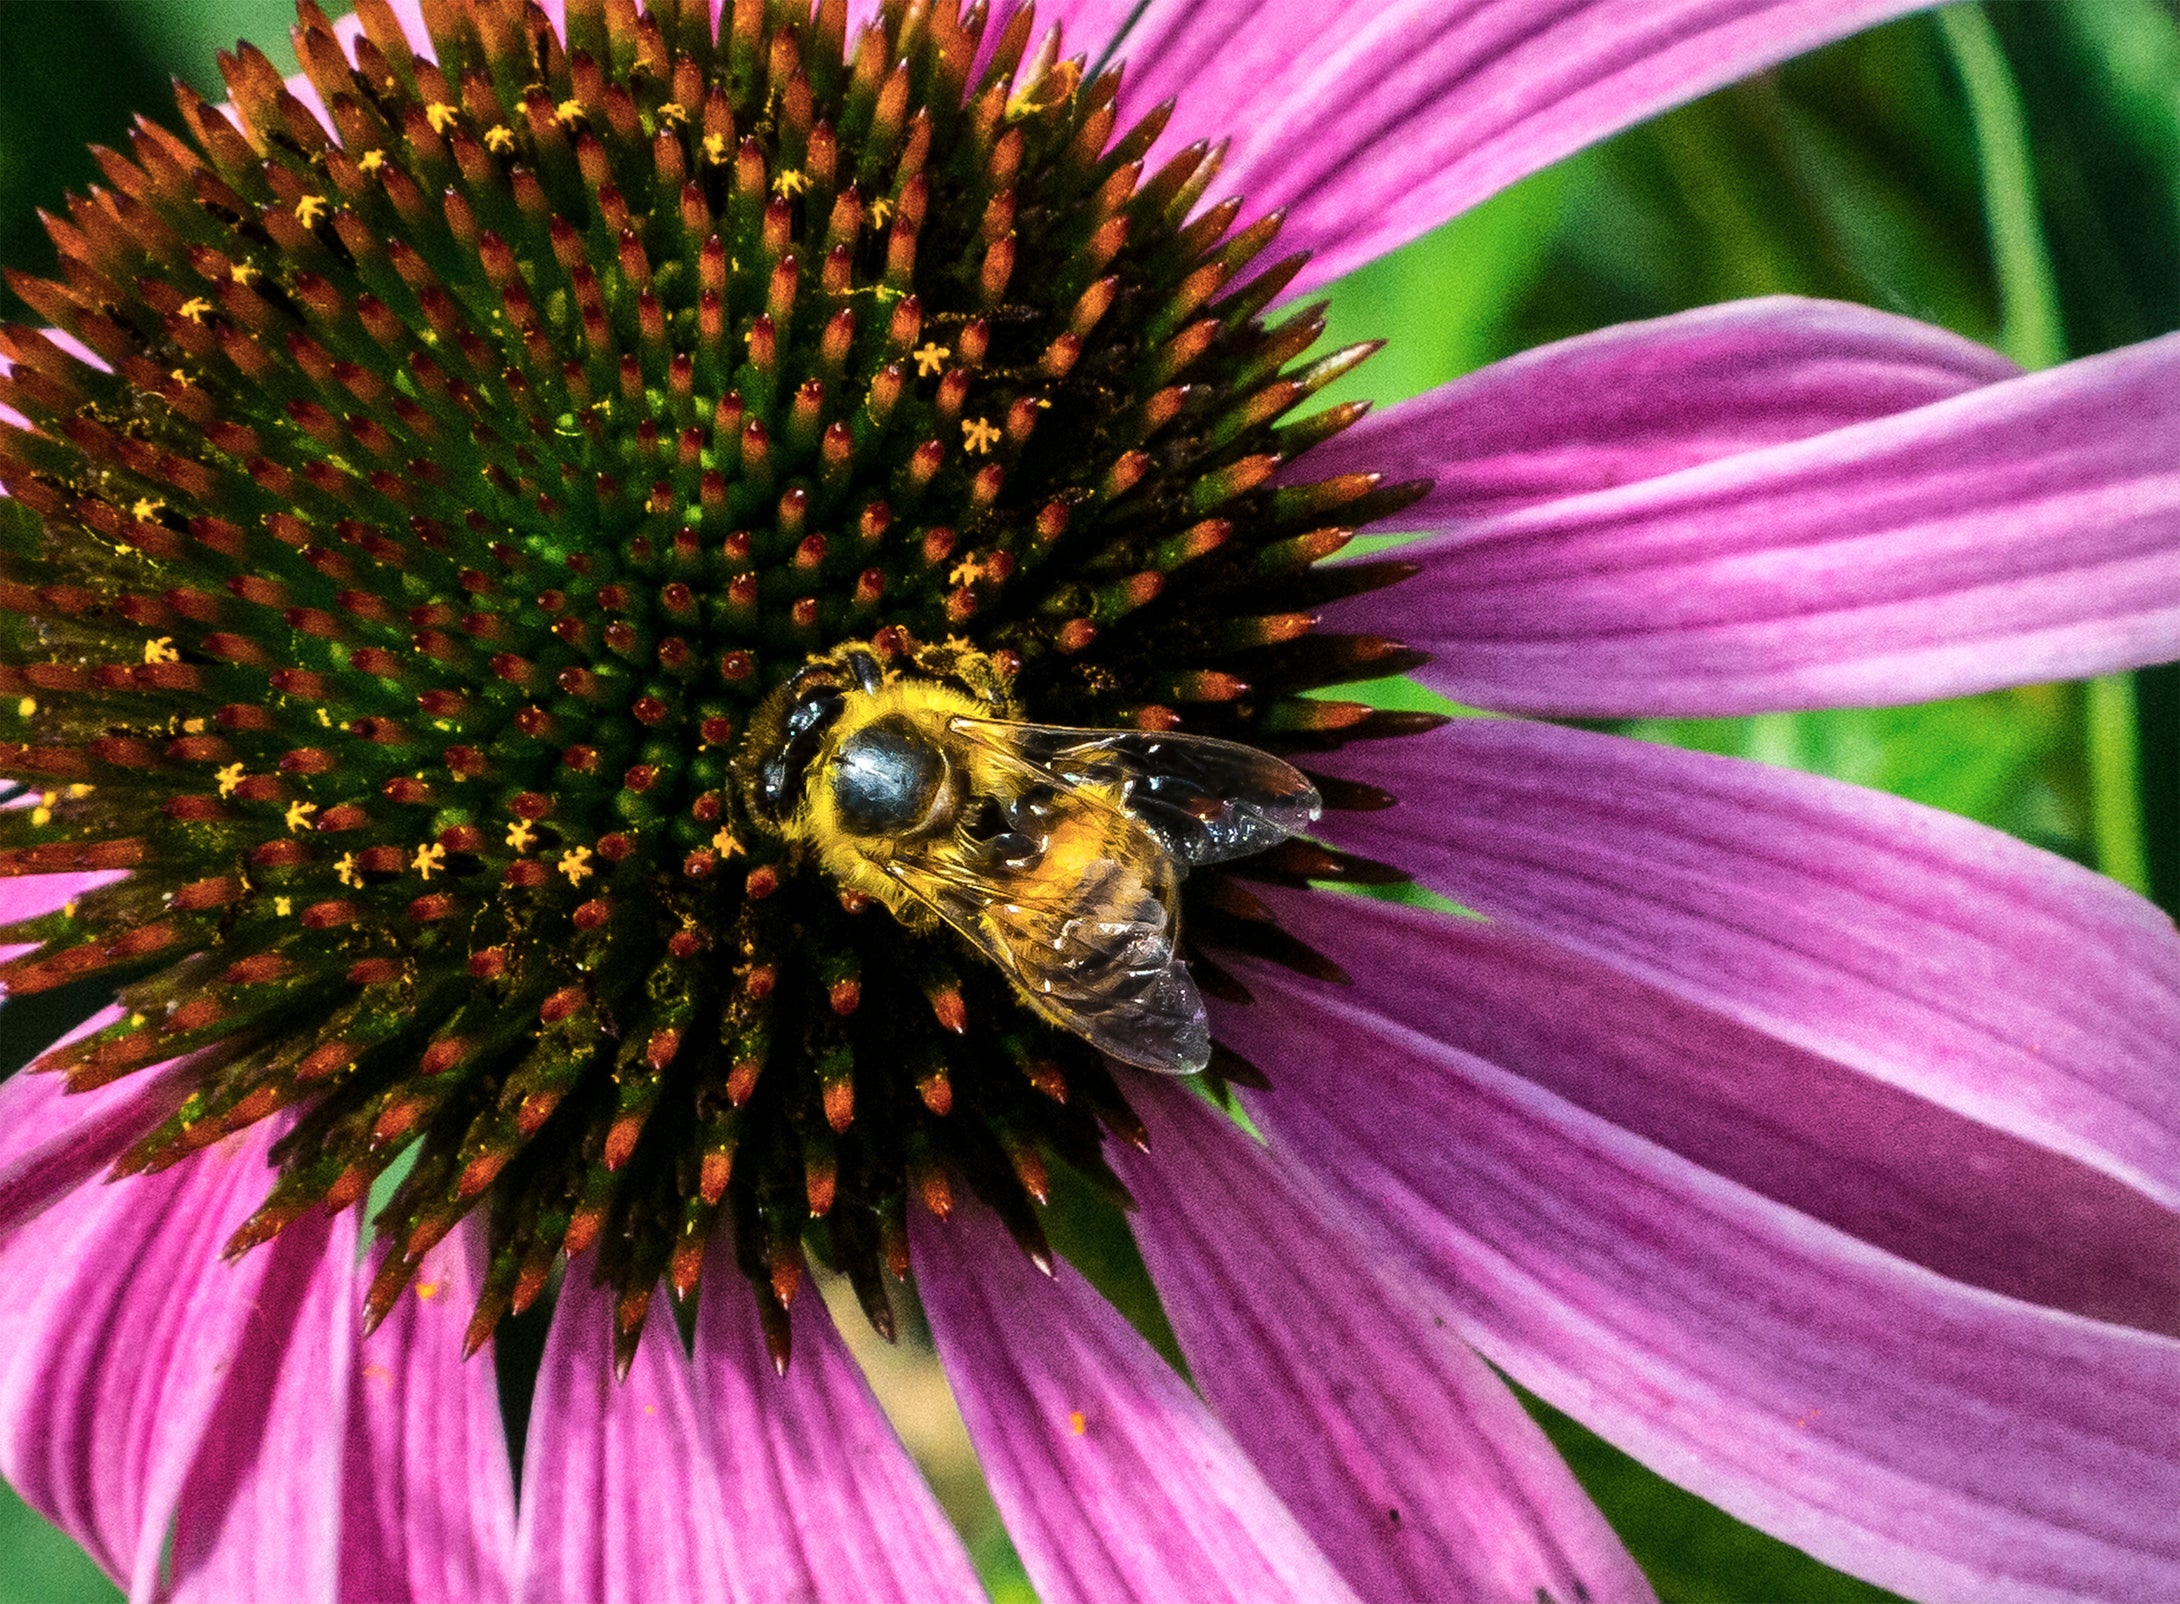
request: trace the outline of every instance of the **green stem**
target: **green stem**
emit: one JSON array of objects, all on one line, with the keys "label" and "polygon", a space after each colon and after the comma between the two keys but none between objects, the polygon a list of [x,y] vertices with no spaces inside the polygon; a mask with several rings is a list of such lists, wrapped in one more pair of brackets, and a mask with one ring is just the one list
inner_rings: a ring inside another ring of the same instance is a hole
[{"label": "green stem", "polygon": [[[1980,4],[1966,3],[1945,7],[1936,17],[1964,90],[1977,146],[1985,214],[2000,295],[2002,342],[2009,355],[2027,369],[2046,367],[2065,360],[2066,349],[2055,278],[2041,225],[2027,126],[2019,90],[1990,19]],[[2133,678],[2114,675],[2089,682],[2086,697],[2086,738],[2094,844],[2099,869],[2139,892],[2149,888],[2140,784]]]}]

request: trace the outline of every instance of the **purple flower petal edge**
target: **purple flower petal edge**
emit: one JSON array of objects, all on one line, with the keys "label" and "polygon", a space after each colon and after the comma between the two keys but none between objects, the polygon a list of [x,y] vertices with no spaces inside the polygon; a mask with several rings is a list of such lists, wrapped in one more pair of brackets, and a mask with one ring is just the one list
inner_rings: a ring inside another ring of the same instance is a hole
[{"label": "purple flower petal edge", "polygon": [[[1233,139],[1216,194],[1241,194],[1253,213],[1286,209],[1281,247],[1315,252],[1293,288],[1313,288],[1407,241],[1552,162],[1669,107],[1880,21],[1922,8],[1919,0],[1264,0],[1155,0],[1118,48],[1126,66],[1123,105],[1133,115],[1174,96],[1179,108],[1151,159],[1196,139]],[[1069,43],[1096,50],[1082,34],[1110,27],[1116,6],[1091,0]]]},{"label": "purple flower petal edge", "polygon": [[1446,522],[1442,533],[1403,552],[1425,566],[1417,579],[1330,610],[1341,625],[1396,635],[1435,654],[1418,677],[1467,705],[1569,716],[1707,715],[1817,706],[1899,703],[2111,670],[2180,657],[2180,334],[1783,445],[1755,449],[1631,485]]},{"label": "purple flower petal edge", "polygon": [[[1256,1006],[1220,1009],[1219,1032],[1271,1074],[1276,1090],[1246,1100],[1277,1154],[1332,1208],[1459,1310],[1465,1336],[1516,1379],[1680,1483],[1832,1564],[1934,1604],[2151,1598],[2180,1590],[2180,1343],[1967,1288],[1861,1243],[1570,1104],[1521,1073],[1433,1040],[1434,1021],[1466,1005],[1455,965],[1434,990],[1364,1001],[1277,973],[1252,971]],[[1606,1013],[1586,1019],[1595,1045],[1609,1045],[1620,1020]]]},{"label": "purple flower petal edge", "polygon": [[1148,1079],[1131,1088],[1131,1101],[1150,1133],[1150,1154],[1117,1149],[1116,1168],[1139,1204],[1130,1220],[1190,1368],[1214,1411],[1359,1596],[1383,1604],[1438,1604],[1451,1599],[1531,1604],[1539,1597],[1607,1603],[1654,1600],[1654,1592],[1554,1449],[1501,1380],[1448,1329],[1448,1322],[1373,1261],[1361,1241],[1324,1219],[1255,1141],[1189,1090]]},{"label": "purple flower petal edge", "polygon": [[792,1308],[793,1359],[786,1376],[776,1376],[752,1302],[740,1283],[730,1248],[715,1249],[698,1310],[694,1359],[699,1403],[731,1506],[737,1564],[757,1600],[794,1599],[813,1604],[981,1604],[986,1596],[958,1536],[885,1417],[815,1290],[807,1288]]},{"label": "purple flower petal edge", "polygon": [[970,1203],[939,1224],[918,1214],[910,1225],[919,1286],[947,1374],[1001,1512],[1042,1604],[1358,1604],[1353,1594],[1200,1401],[1128,1323],[1063,1264],[1051,1281],[1037,1274],[987,1209]]},{"label": "purple flower petal edge", "polygon": [[[485,1263],[481,1224],[469,1221],[428,1254],[414,1283],[376,1331],[362,1339],[353,1361],[342,1477],[346,1517],[340,1566],[341,1598],[348,1604],[503,1604],[510,1597],[516,1510],[491,1344],[466,1361],[461,1348]],[[351,1341],[357,1341],[363,1286],[359,1283],[350,1313]]]},{"label": "purple flower petal edge", "polygon": [[[1410,741],[1355,748],[1325,761],[1329,772],[1384,786],[1411,800],[1379,813],[1333,815],[1326,833],[1340,844],[1399,864],[1454,901],[1608,962],[1888,1087],[2109,1174],[2170,1208],[2180,1207],[2180,1115],[2171,1088],[2180,1057],[2180,936],[2160,911],[2102,877],[1973,822],[1842,782],[1608,736],[1516,721],[1460,720]],[[1892,1105],[1872,1084],[1858,1121]],[[2070,1189],[2037,1187],[2023,1201],[2057,1203]],[[1909,1119],[1905,1106],[1877,1123]]]}]

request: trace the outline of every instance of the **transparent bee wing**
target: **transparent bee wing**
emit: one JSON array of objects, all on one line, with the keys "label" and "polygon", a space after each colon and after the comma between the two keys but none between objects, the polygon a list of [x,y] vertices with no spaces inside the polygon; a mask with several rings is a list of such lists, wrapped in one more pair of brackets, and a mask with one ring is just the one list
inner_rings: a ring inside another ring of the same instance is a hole
[{"label": "transparent bee wing", "polygon": [[1239,743],[1182,733],[1077,729],[956,717],[950,723],[956,731],[1029,763],[1069,788],[1095,784],[1119,786],[1123,806],[1152,830],[1182,864],[1197,866],[1254,854],[1306,829],[1322,812],[1319,795],[1302,773],[1283,761]]},{"label": "transparent bee wing", "polygon": [[[1027,855],[1010,866],[975,867],[931,851],[898,853],[887,868],[903,885],[1001,967],[1030,1003],[1051,1021],[1121,1062],[1164,1073],[1195,1074],[1208,1064],[1211,1045],[1205,1008],[1178,952],[1178,877],[1170,860],[1147,841],[1140,852],[1095,857],[1057,887],[1035,877],[1044,842],[1017,835],[1006,838]],[[1141,830],[1133,820],[1121,820],[1118,828]]]}]

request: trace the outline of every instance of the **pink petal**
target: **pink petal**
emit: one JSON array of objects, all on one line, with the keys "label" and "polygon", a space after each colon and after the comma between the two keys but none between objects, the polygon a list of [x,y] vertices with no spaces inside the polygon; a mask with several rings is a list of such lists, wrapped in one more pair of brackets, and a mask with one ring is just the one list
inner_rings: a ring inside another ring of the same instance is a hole
[{"label": "pink petal", "polygon": [[126,878],[126,871],[89,871],[85,872],[28,876],[0,879],[0,925],[38,917],[58,910],[91,891]]},{"label": "pink petal", "polygon": [[970,1204],[939,1225],[919,1215],[911,1226],[919,1286],[947,1374],[1000,1510],[1040,1598],[1047,1604],[1353,1604],[1356,1599],[1236,1446],[1183,1382],[1124,1319],[1063,1265],[1051,1282],[1038,1275],[987,1209]]},{"label": "pink petal", "polygon": [[1742,301],[1610,328],[1527,351],[1368,417],[1298,460],[1294,477],[1310,480],[1348,472],[1380,472],[1391,481],[1433,479],[1433,492],[1397,519],[1404,528],[1442,529],[1549,500],[1633,483],[1724,457],[1899,413],[2013,376],[2015,365],[1988,349],[1913,320],[1844,304],[1781,296]]},{"label": "pink petal", "polygon": [[504,1604],[511,1594],[516,1504],[490,1346],[466,1361],[462,1355],[463,1334],[479,1288],[482,1248],[480,1228],[470,1224],[451,1235],[427,1257],[416,1282],[376,1331],[363,1340],[354,1363],[343,1476],[348,1510],[340,1567],[345,1604]]},{"label": "pink petal", "polygon": [[[170,1115],[188,1093],[190,1077],[179,1061],[168,1061],[81,1094],[71,1094],[62,1075],[39,1072],[18,1073],[0,1083],[0,1241],[104,1169]],[[121,1018],[121,1009],[109,1006],[88,1018],[54,1045],[73,1042],[107,1027]]]},{"label": "pink petal", "polygon": [[[1994,1163],[1987,1180],[2016,1173],[1975,1130],[1983,1126],[2112,1175],[2171,1207],[2180,1207],[2180,1056],[2180,940],[2165,915],[2102,877],[1961,818],[1832,780],[1604,736],[1508,721],[1462,720],[1423,737],[1342,755],[1327,766],[1418,799],[1375,815],[1335,815],[1327,833],[1343,844],[1399,863],[1462,904],[1590,954],[1830,1061],[1804,1063],[1809,1112],[1852,1117],[1857,1142],[1890,1130],[1904,1159],[1920,1140],[1970,1143]],[[2019,1206],[2087,1194],[2050,1170]],[[1972,1188],[1978,1177],[1939,1165],[1951,1183]],[[1962,1116],[1949,1129],[1916,1101]],[[1850,1093],[1838,1067],[1865,1083]]]},{"label": "pink petal", "polygon": [[[1449,962],[1429,995],[1401,992],[1396,1009],[1274,973],[1252,971],[1258,1005],[1220,1011],[1219,1033],[1269,1072],[1277,1090],[1248,1100],[1277,1153],[1461,1312],[1464,1334],[1496,1365],[1674,1480],[1832,1564],[1934,1604],[2180,1597],[2180,1343],[1967,1288],[1860,1243],[1573,1105],[1518,1072],[1437,1042],[1422,1028],[1464,1007],[1464,969]],[[1621,1020],[1603,1012],[1586,1019],[1594,1044],[1610,1046]]]},{"label": "pink petal", "polygon": [[1436,654],[1418,677],[1469,705],[1577,716],[1737,713],[1765,709],[1915,701],[2180,657],[2180,342],[2172,336],[1797,442],[1753,450],[1649,481],[1451,522],[1440,536],[1405,550],[1426,566],[1418,579],[1332,610],[1343,624],[1391,633]]},{"label": "pink petal", "polygon": [[679,1337],[663,1302],[647,1325],[627,1381],[615,1382],[612,1363],[613,1295],[592,1285],[590,1261],[580,1261],[565,1276],[541,1365],[527,1439],[516,1539],[516,1598],[523,1604],[646,1604],[743,1600],[729,1578],[733,1544],[722,1517],[723,1501]]},{"label": "pink petal", "polygon": [[272,1179],[265,1157],[274,1132],[263,1123],[159,1175],[78,1190],[16,1233],[0,1257],[0,1279],[11,1291],[0,1305],[0,1470],[25,1500],[85,1546],[95,1560],[141,1600],[156,1587],[168,1530],[185,1480],[236,1357],[274,1256],[260,1251],[231,1264],[218,1256],[227,1238],[264,1198]]},{"label": "pink petal", "polygon": [[261,1252],[272,1259],[250,1311],[241,1345],[179,1501],[169,1567],[174,1604],[230,1604],[277,1600],[282,1604],[334,1604],[348,1491],[342,1484],[342,1448],[355,1330],[357,1232],[353,1211],[332,1222],[316,1215],[292,1226]]},{"label": "pink petal", "polygon": [[1259,1145],[1187,1089],[1146,1080],[1131,1087],[1131,1101],[1151,1132],[1151,1156],[1116,1148],[1116,1166],[1140,1205],[1131,1221],[1167,1313],[1208,1403],[1358,1595],[1383,1604],[1552,1599],[1653,1600],[1653,1591],[1550,1444],[1507,1388],[1415,1293],[1396,1282],[1295,1190]]},{"label": "pink petal", "polygon": [[[1288,208],[1279,246],[1316,252],[1295,287],[1317,286],[1419,235],[1534,171],[1656,113],[1824,43],[1919,7],[1916,0],[1155,0],[1118,52],[1128,65],[1124,108],[1134,115],[1171,96],[1180,102],[1159,150],[1199,139],[1234,141],[1215,193],[1244,195],[1252,213]],[[1115,8],[1101,4],[1088,9],[1101,23]]]},{"label": "pink petal", "polygon": [[724,1492],[737,1574],[756,1600],[791,1599],[812,1604],[981,1604],[986,1597],[955,1531],[895,1434],[814,1291],[793,1306],[793,1359],[785,1378],[776,1376],[754,1308],[728,1251],[715,1251],[699,1304],[694,1358],[699,1411],[708,1422]]}]

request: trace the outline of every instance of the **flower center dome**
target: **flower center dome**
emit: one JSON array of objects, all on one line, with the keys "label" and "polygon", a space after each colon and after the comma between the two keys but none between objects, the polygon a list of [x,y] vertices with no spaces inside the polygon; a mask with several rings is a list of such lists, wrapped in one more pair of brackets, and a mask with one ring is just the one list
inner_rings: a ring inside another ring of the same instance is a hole
[{"label": "flower center dome", "polygon": [[[16,992],[97,976],[120,991],[124,1018],[43,1060],[88,1086],[188,1054],[191,1092],[122,1168],[157,1169],[264,1117],[286,1118],[275,1190],[236,1244],[263,1241],[310,1208],[354,1205],[402,1159],[376,1222],[393,1246],[370,1296],[383,1313],[428,1249],[474,1209],[489,1219],[490,1265],[472,1339],[540,1296],[556,1262],[589,1249],[618,1294],[624,1363],[661,1277],[691,1293],[714,1232],[729,1232],[781,1354],[806,1245],[850,1277],[874,1323],[891,1329],[885,1273],[907,1271],[905,1211],[972,1187],[1033,1253],[1052,1158],[1111,1183],[1100,1142],[1140,1136],[1113,1072],[945,929],[915,930],[839,884],[753,815],[737,769],[766,698],[810,661],[856,641],[893,660],[942,644],[1002,678],[1023,716],[1054,725],[1200,731],[1295,757],[1418,721],[1303,692],[1413,666],[1393,642],[1317,630],[1319,605],[1402,577],[1398,563],[1318,564],[1413,494],[1353,475],[1312,483],[1292,465],[1360,409],[1295,410],[1366,351],[1300,363],[1323,329],[1314,311],[1262,321],[1300,260],[1265,266],[1276,218],[1234,231],[1240,203],[1207,204],[1219,158],[1200,144],[1152,161],[1164,115],[1121,126],[1118,73],[1089,76],[1030,30],[894,0],[852,40],[845,10],[740,0],[712,33],[706,1],[571,0],[564,39],[533,4],[443,4],[428,58],[369,0],[353,62],[308,0],[296,37],[336,139],[254,49],[224,61],[236,120],[182,92],[187,142],[147,123],[55,231],[62,277],[15,287],[103,369],[26,328],[6,331],[4,399],[33,425],[0,435],[0,769],[39,794],[0,815],[3,872],[129,871],[0,939],[42,945],[0,971]],[[1380,867],[1294,840],[1186,887],[1190,966],[1206,991],[1240,997],[1218,949],[1327,968],[1242,882],[1388,878]],[[1317,777],[1330,807],[1382,806],[1381,794]]]}]

